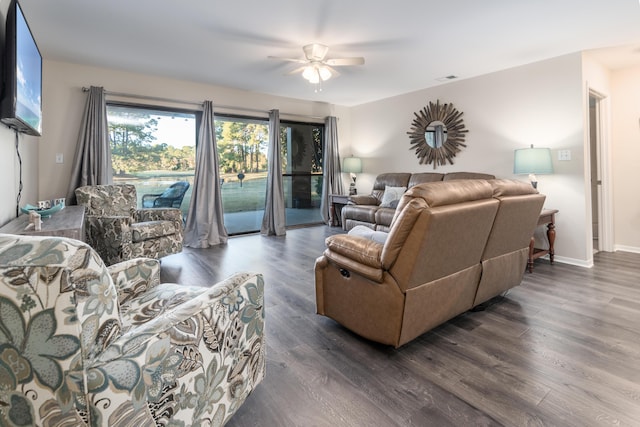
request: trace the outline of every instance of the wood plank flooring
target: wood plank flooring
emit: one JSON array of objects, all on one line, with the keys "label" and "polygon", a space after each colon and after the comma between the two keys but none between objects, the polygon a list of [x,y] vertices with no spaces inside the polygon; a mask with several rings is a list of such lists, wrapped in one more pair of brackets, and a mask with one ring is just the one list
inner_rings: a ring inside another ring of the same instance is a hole
[{"label": "wood plank flooring", "polygon": [[526,273],[522,285],[485,304],[484,310],[468,312],[440,326],[397,350],[364,340],[327,318],[315,314],[314,261],[323,252],[325,236],[341,232],[339,228],[321,226],[288,230],[285,237],[244,236],[231,238],[228,244],[208,249],[189,249],[162,259],[162,281],[208,286],[238,271],[255,271],[265,274],[267,377],[250,396],[227,426],[640,426],[640,255],[621,252],[596,254],[596,267],[589,269],[537,259],[533,273]]}]

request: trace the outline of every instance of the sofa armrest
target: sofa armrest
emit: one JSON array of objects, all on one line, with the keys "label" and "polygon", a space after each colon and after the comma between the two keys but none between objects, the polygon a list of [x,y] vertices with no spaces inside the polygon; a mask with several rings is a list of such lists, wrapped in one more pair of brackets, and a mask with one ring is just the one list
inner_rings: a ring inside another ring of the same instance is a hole
[{"label": "sofa armrest", "polygon": [[126,410],[132,416],[146,406],[146,402],[161,402],[167,389],[172,389],[194,405],[187,407],[175,406],[176,416],[180,419],[180,411],[187,411],[182,417],[193,421],[217,418],[224,424],[265,375],[264,309],[264,283],[261,274],[245,274],[236,275],[207,289],[200,295],[175,307],[145,323],[133,328],[115,340],[97,357],[85,365],[90,379],[87,392],[90,402],[109,401],[110,405],[94,405],[91,409],[104,425],[118,411]]},{"label": "sofa armrest", "polygon": [[382,268],[381,256],[383,244],[360,236],[348,235],[341,234],[328,237],[326,240],[326,245],[329,252],[334,252],[344,256],[358,263],[377,268]]},{"label": "sofa armrest", "polygon": [[371,195],[351,195],[348,200],[350,204],[363,205],[379,205],[380,202],[375,196]]},{"label": "sofa armrest", "polygon": [[381,258],[383,244],[359,236],[341,235],[335,235],[327,238],[326,243],[327,248],[324,252],[325,257],[344,269],[355,272],[365,277],[378,282],[382,282],[383,276],[383,272]]},{"label": "sofa armrest", "polygon": [[160,261],[150,258],[136,258],[134,259],[125,261],[112,265],[108,267],[109,272],[116,287],[118,295],[118,301],[120,305],[126,304],[130,300],[137,297],[148,290],[160,283]]}]

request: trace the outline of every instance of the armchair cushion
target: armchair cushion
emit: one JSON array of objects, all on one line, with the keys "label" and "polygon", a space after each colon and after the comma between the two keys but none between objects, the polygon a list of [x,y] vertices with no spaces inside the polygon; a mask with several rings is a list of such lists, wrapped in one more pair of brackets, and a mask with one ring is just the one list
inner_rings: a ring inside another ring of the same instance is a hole
[{"label": "armchair cushion", "polygon": [[176,228],[174,223],[170,221],[147,221],[145,222],[135,223],[131,225],[132,237],[132,242],[136,243],[151,239],[172,235],[176,234]]}]

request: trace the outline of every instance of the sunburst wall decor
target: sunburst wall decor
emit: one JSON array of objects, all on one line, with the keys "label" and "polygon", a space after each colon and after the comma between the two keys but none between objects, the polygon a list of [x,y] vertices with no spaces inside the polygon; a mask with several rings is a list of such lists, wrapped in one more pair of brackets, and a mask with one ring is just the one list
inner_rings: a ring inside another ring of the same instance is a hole
[{"label": "sunburst wall decor", "polygon": [[456,110],[451,103],[440,104],[439,100],[431,103],[415,114],[411,130],[407,132],[410,138],[411,149],[415,150],[420,164],[433,164],[434,169],[439,165],[444,165],[448,162],[453,165],[453,159],[462,147],[466,147],[465,140],[465,135],[468,131],[465,127],[462,117],[463,113]]}]

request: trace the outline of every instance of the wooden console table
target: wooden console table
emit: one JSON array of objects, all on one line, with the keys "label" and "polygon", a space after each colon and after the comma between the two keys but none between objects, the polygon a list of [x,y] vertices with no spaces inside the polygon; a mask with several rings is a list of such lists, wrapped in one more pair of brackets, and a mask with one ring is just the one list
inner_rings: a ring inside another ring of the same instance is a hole
[{"label": "wooden console table", "polygon": [[529,272],[533,272],[533,266],[534,260],[549,253],[550,264],[553,264],[554,260],[554,246],[556,234],[555,227],[555,215],[559,211],[556,209],[543,209],[539,216],[537,226],[543,225],[547,225],[547,234],[549,245],[548,249],[535,248],[535,240],[532,235],[529,247],[529,254],[527,266]]},{"label": "wooden console table", "polygon": [[348,204],[349,196],[347,195],[333,194],[329,194],[330,204],[330,220],[331,226],[341,226],[342,222],[341,213],[342,207]]},{"label": "wooden console table", "polygon": [[26,228],[29,223],[29,215],[23,214],[14,219],[0,228],[0,233],[24,235],[32,235],[51,236],[66,237],[84,241],[85,239],[85,231],[84,227],[85,219],[85,211],[83,206],[67,206],[50,217],[42,219],[42,223],[41,230],[37,231],[32,228]]}]

